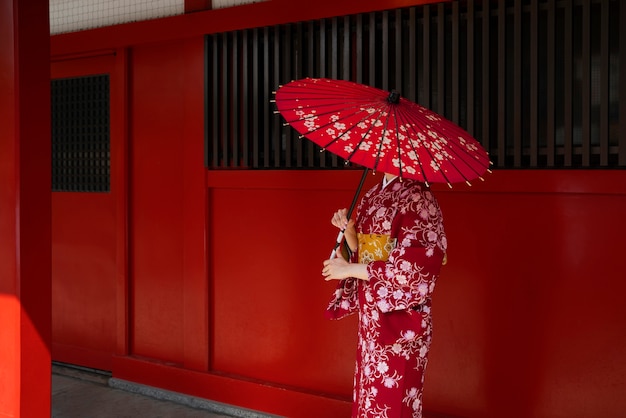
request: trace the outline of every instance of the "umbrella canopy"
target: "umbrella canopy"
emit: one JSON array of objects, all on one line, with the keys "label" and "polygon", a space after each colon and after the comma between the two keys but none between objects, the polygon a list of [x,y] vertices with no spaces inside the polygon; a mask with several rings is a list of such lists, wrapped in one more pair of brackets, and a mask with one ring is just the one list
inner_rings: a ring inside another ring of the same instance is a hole
[{"label": "umbrella canopy", "polygon": [[401,178],[411,178],[427,183],[444,183],[467,182],[479,178],[488,170],[490,163],[488,155],[479,142],[457,125],[434,112],[400,96],[395,90],[390,92],[348,81],[323,78],[306,78],[288,83],[277,90],[275,100],[278,111],[291,126],[314,143],[346,160],[374,170],[397,175]]}]

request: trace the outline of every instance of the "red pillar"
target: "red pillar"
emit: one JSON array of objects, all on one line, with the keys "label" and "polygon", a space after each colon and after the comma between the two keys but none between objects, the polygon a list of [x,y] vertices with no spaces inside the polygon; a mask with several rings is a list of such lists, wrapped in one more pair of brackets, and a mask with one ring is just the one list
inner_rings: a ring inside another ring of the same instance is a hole
[{"label": "red pillar", "polygon": [[50,48],[48,0],[12,0],[0,2],[0,417],[50,417],[51,379],[50,337],[51,331],[51,261],[50,230],[51,226],[50,143]]}]

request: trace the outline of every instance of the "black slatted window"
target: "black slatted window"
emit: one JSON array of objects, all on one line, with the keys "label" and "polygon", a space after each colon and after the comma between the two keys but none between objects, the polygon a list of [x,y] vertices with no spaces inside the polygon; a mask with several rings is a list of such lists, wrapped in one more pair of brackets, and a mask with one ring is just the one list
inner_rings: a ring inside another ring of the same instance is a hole
[{"label": "black slatted window", "polygon": [[272,92],[282,83],[305,77],[327,77],[351,80],[384,89],[397,89],[404,96],[443,115],[469,131],[489,150],[495,168],[626,168],[626,135],[619,135],[619,121],[626,117],[626,87],[626,5],[616,0],[504,0],[496,2],[466,0],[208,35],[206,41],[206,166],[212,169],[344,168],[343,162],[328,153],[320,153],[309,141],[297,139],[297,134],[273,113]]},{"label": "black slatted window", "polygon": [[110,188],[110,158],[109,75],[95,75],[90,76],[52,80],[51,102],[52,148],[52,190],[70,192],[108,192]]}]

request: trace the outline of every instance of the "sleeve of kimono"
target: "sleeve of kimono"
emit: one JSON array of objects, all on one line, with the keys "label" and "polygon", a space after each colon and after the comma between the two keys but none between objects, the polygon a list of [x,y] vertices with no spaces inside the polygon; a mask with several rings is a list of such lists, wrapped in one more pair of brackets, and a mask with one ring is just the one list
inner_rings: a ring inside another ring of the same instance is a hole
[{"label": "sleeve of kimono", "polygon": [[393,222],[392,230],[397,231],[394,235],[397,239],[396,247],[391,251],[387,261],[375,261],[368,264],[368,275],[373,299],[382,313],[408,308],[425,303],[431,297],[441,266],[447,243],[439,207],[431,192],[413,188],[404,195],[398,212]]},{"label": "sleeve of kimono", "polygon": [[353,278],[347,278],[339,282],[324,315],[328,319],[341,319],[349,315],[354,313],[358,310],[357,289],[357,279]]},{"label": "sleeve of kimono", "polygon": [[[341,319],[357,311],[358,310],[357,291],[357,279],[352,278],[340,280],[334,292],[330,302],[325,312],[325,317],[328,319]],[[349,262],[358,262],[358,252],[356,251],[350,254]],[[345,242],[341,245],[347,247]]]}]

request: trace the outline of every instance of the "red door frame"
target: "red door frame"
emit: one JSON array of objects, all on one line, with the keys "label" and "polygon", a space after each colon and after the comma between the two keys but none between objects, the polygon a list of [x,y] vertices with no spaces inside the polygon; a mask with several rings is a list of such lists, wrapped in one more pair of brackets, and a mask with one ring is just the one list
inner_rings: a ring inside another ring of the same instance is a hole
[{"label": "red door frame", "polygon": [[111,193],[115,193],[115,219],[116,231],[115,268],[116,306],[112,307],[116,317],[115,350],[114,355],[125,355],[129,352],[128,321],[129,309],[128,278],[128,155],[128,51],[124,47],[119,49],[98,51],[91,54],[80,54],[55,57],[52,61],[52,78],[71,77],[77,77],[92,74],[101,74],[105,72],[110,75],[110,111]]}]

